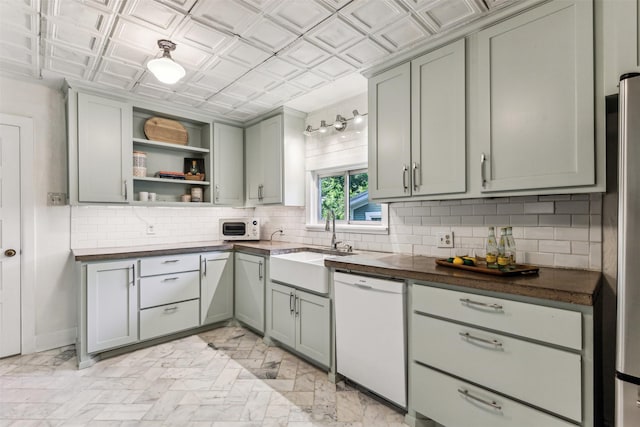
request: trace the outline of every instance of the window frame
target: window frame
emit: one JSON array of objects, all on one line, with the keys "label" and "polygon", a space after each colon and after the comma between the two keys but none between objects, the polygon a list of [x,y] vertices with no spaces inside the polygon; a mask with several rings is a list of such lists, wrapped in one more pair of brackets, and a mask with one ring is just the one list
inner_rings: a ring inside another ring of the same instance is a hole
[{"label": "window frame", "polygon": [[325,221],[319,218],[321,206],[321,197],[319,185],[321,178],[344,175],[345,179],[344,197],[345,197],[345,220],[336,220],[336,231],[378,234],[388,234],[388,203],[380,203],[381,207],[381,221],[358,221],[350,220],[349,191],[349,177],[358,173],[368,172],[367,165],[352,165],[339,168],[324,169],[308,171],[308,176],[307,223],[305,227],[308,230],[325,230]]}]

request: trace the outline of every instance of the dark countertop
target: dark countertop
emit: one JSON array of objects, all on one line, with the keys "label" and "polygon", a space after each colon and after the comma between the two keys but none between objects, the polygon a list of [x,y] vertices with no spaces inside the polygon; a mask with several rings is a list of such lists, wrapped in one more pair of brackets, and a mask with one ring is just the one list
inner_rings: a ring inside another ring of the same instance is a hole
[{"label": "dark countertop", "polygon": [[217,241],[204,241],[197,242],[151,245],[124,247],[74,249],[73,254],[76,261],[95,261],[142,257],[153,256],[158,256],[204,252],[234,250],[266,256],[305,250],[320,251],[331,254],[332,252],[325,247],[277,241],[239,241],[235,242]]},{"label": "dark countertop", "polygon": [[265,256],[307,250],[339,255],[325,260],[325,265],[332,268],[349,270],[355,273],[366,273],[412,280],[436,282],[476,289],[538,298],[589,306],[593,305],[600,289],[601,273],[594,271],[541,267],[537,275],[512,276],[502,277],[466,271],[437,265],[434,258],[422,256],[370,252],[354,255],[329,251],[326,247],[276,241],[244,241],[234,242],[212,241],[198,242],[113,248],[80,249],[72,250],[76,261],[94,261],[203,252],[235,250]]},{"label": "dark countertop", "polygon": [[325,265],[330,268],[349,270],[355,273],[369,273],[405,279],[436,282],[482,290],[506,293],[588,306],[593,306],[600,289],[602,273],[594,271],[541,267],[538,274],[517,276],[493,276],[437,265],[433,257],[392,254],[379,254],[375,256],[360,255],[326,258]]}]

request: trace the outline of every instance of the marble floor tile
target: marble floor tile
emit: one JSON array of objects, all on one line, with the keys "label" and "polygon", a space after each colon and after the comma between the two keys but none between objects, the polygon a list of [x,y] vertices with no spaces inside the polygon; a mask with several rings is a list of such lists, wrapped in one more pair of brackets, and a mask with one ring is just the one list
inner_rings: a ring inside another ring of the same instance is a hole
[{"label": "marble floor tile", "polygon": [[88,368],[79,371],[76,366],[75,348],[70,346],[34,354],[0,359],[0,427],[94,426],[99,427],[167,426],[196,427],[403,427],[404,414],[343,382],[336,384],[329,382],[327,373],[281,348],[266,346],[261,337],[241,327],[224,327],[103,360]]}]

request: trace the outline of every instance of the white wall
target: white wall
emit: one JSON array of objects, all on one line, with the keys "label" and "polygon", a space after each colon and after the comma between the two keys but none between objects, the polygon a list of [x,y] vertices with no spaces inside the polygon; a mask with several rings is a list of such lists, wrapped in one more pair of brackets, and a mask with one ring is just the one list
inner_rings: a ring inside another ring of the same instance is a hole
[{"label": "white wall", "polygon": [[36,226],[35,281],[35,305],[36,350],[42,350],[71,343],[75,339],[76,329],[76,316],[75,287],[72,273],[73,265],[70,255],[70,213],[68,206],[50,207],[46,205],[48,192],[66,192],[67,185],[66,174],[67,143],[63,96],[61,91],[52,89],[37,83],[0,77],[0,112],[10,114],[31,117],[34,123],[34,149],[35,155],[33,167],[36,187],[32,189],[36,205]]}]

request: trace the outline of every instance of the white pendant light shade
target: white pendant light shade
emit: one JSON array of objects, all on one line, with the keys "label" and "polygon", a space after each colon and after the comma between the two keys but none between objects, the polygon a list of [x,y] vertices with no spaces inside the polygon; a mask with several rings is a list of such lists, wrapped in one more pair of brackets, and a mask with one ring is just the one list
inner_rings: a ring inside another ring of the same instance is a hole
[{"label": "white pendant light shade", "polygon": [[185,69],[179,64],[172,59],[169,52],[175,49],[175,44],[167,40],[158,40],[158,46],[165,51],[164,52],[162,57],[151,60],[147,63],[147,67],[159,81],[168,84],[173,84],[175,83],[185,76]]}]

